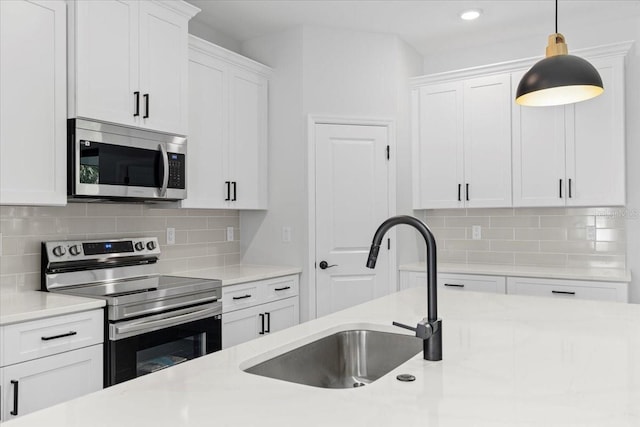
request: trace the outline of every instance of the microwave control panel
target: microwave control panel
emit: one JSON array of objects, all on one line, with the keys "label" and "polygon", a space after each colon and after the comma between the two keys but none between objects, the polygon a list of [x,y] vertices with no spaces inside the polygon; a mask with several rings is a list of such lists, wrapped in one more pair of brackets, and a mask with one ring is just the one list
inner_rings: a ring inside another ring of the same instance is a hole
[{"label": "microwave control panel", "polygon": [[185,154],[174,153],[168,152],[169,173],[168,184],[168,188],[185,189],[185,176],[186,172],[185,163]]}]

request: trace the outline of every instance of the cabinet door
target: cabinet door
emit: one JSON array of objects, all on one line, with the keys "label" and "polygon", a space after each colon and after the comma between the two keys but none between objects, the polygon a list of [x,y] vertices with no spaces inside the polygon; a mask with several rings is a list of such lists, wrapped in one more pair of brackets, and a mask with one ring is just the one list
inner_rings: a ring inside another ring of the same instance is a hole
[{"label": "cabinet door", "polygon": [[511,207],[511,106],[513,102],[511,98],[510,74],[503,74],[466,80],[464,84],[464,154],[465,198],[467,207]]},{"label": "cabinet door", "polygon": [[267,97],[268,83],[265,77],[237,68],[233,68],[230,73],[230,136],[229,149],[230,179],[233,183],[232,193],[233,207],[239,209],[267,209]]},{"label": "cabinet door", "polygon": [[37,205],[64,205],[66,201],[66,61],[66,13],[64,1],[0,1],[0,61],[2,68],[0,75],[0,175],[0,204]]},{"label": "cabinet door", "polygon": [[144,127],[183,135],[187,134],[187,118],[188,89],[187,85],[188,65],[188,44],[187,19],[160,5],[150,1],[140,2],[140,10],[139,30],[140,38],[140,79],[142,123]]},{"label": "cabinet door", "polygon": [[137,125],[138,117],[134,116],[136,108],[134,92],[139,91],[138,70],[139,43],[138,30],[138,10],[140,5],[147,2],[129,1],[79,1],[69,6],[75,8],[75,75],[76,79],[75,96],[75,116],[94,119],[126,125]]},{"label": "cabinet door", "polygon": [[[4,398],[3,406],[6,416],[3,420],[10,419],[102,389],[103,381],[103,345],[95,345],[80,349],[9,366],[2,368],[3,381],[2,385]],[[17,409],[17,415],[10,413]],[[16,390],[18,394],[16,403],[15,396]]]},{"label": "cabinet door", "polygon": [[[563,106],[553,107],[524,107],[513,102],[512,112],[513,184],[513,205],[517,207],[556,206],[564,206],[567,196],[565,170],[565,110]],[[512,82],[520,81],[524,72],[512,73]]]},{"label": "cabinet door", "polygon": [[438,275],[438,286],[444,289],[447,289],[461,291],[468,291],[494,293],[502,294],[506,293],[506,281],[505,277],[499,276],[469,275],[461,275],[444,273]]},{"label": "cabinet door", "polygon": [[228,207],[225,179],[228,174],[226,145],[228,138],[228,68],[225,62],[191,49],[189,65],[189,138],[187,176],[188,198],[182,202],[182,207],[197,208],[221,208]]},{"label": "cabinet door", "polygon": [[605,90],[603,94],[593,99],[567,106],[567,178],[571,180],[570,196],[567,200],[567,206],[601,206],[624,205],[626,196],[625,183],[624,88],[624,58],[610,58],[591,61],[601,75]]},{"label": "cabinet door", "polygon": [[222,348],[225,349],[256,338],[261,335],[262,327],[259,315],[261,306],[255,306],[222,314]]},{"label": "cabinet door", "polygon": [[299,322],[299,300],[297,296],[262,305],[261,310],[266,317],[265,333],[269,333],[276,332],[298,324]]},{"label": "cabinet door", "polygon": [[463,206],[462,196],[463,172],[463,98],[462,83],[457,82],[420,87],[413,95],[413,143],[414,209],[453,208]]}]

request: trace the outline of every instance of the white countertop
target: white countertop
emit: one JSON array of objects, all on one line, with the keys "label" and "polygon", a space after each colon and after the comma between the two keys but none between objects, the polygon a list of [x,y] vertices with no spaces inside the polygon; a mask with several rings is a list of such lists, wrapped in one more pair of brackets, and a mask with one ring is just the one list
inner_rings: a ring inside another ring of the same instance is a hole
[{"label": "white countertop", "polygon": [[218,268],[214,268],[210,269],[187,273],[186,276],[209,279],[218,279],[222,281],[222,286],[226,286],[253,281],[261,280],[301,273],[302,269],[298,267],[286,266],[252,265],[244,264]]},{"label": "white countertop", "polygon": [[[450,427],[454,426],[567,427],[639,426],[640,419],[640,305],[439,290],[439,314],[443,320],[443,362],[423,361],[421,353],[372,384],[354,389],[323,389],[280,381],[244,373],[239,368],[325,335],[331,330],[360,326],[403,333],[407,331],[389,326],[392,320],[413,324],[426,314],[425,288],[413,288],[309,322],[149,375],[7,422],[7,427],[103,427],[241,426],[391,426]],[[400,373],[414,374],[417,379],[411,383],[398,382],[395,378]]]},{"label": "white countertop", "polygon": [[100,308],[105,306],[105,301],[96,299],[85,298],[38,291],[28,291],[20,292],[4,290],[0,292],[0,326],[8,324],[33,320],[60,315]]},{"label": "white countertop", "polygon": [[[438,266],[438,273],[455,273],[522,277],[529,277],[600,281],[625,282],[631,282],[631,274],[629,270],[623,269],[601,268],[574,268],[552,267],[524,266],[504,265],[470,264],[440,263]],[[414,271],[425,272],[425,262],[400,265],[399,270],[404,271]]]}]

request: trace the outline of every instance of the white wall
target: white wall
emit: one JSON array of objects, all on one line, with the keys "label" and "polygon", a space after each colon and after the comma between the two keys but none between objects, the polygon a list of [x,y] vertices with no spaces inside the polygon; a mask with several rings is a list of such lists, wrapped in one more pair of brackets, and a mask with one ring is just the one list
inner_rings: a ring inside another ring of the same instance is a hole
[{"label": "white wall", "polygon": [[[638,166],[640,160],[640,85],[640,18],[632,17],[619,20],[586,25],[567,23],[563,23],[561,31],[566,37],[570,53],[576,49],[592,47],[635,39],[636,43],[627,57],[626,78],[626,127],[627,161],[627,267],[636,273],[631,286],[631,302],[640,303],[640,170]],[[438,52],[425,56],[424,69],[426,74],[442,72],[529,57],[542,56],[547,42],[547,33],[534,37],[529,37],[517,40],[510,40],[489,46]]]},{"label": "white wall", "polygon": [[[275,68],[275,77],[270,89],[270,137],[269,210],[265,212],[242,212],[241,219],[243,263],[265,263],[294,264],[304,268],[301,284],[301,320],[315,317],[314,290],[309,284],[308,258],[307,165],[307,114],[316,114],[365,118],[396,119],[398,155],[409,165],[410,150],[408,118],[409,95],[407,84],[408,77],[422,74],[422,57],[395,36],[309,26],[279,34],[252,40],[243,44],[243,54]],[[410,171],[403,170],[398,177],[398,185],[403,187],[398,211],[410,212]],[[284,225],[293,227],[292,243],[281,243],[281,230]],[[407,247],[415,247],[415,239],[412,235]]]},{"label": "white wall", "polygon": [[189,21],[188,30],[189,33],[215,44],[237,53],[241,53],[241,42],[200,21],[197,16]]}]

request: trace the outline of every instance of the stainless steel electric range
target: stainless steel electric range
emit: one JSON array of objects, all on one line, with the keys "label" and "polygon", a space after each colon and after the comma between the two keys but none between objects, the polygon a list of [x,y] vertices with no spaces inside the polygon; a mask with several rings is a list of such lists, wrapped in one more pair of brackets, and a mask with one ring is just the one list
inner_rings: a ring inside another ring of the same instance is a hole
[{"label": "stainless steel electric range", "polygon": [[219,280],[199,279],[159,275],[157,266],[160,250],[157,238],[145,238],[75,241],[51,241],[42,243],[42,290],[53,292],[106,300],[105,328],[105,387],[112,385],[210,353],[221,350],[221,317],[222,309],[221,284]]}]

